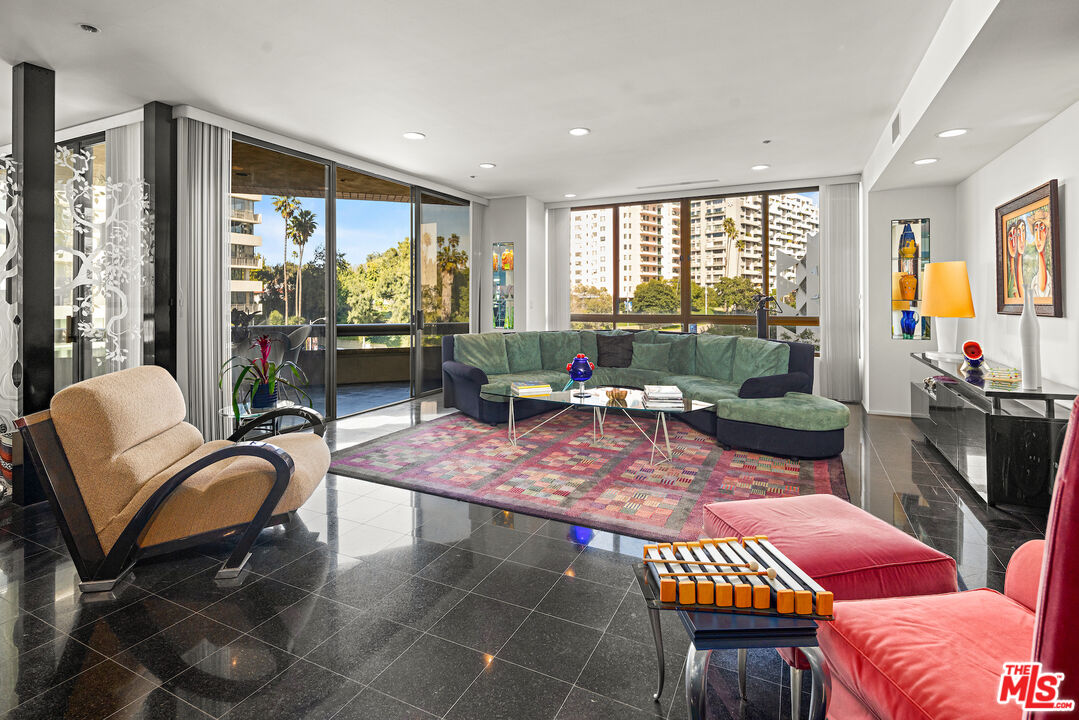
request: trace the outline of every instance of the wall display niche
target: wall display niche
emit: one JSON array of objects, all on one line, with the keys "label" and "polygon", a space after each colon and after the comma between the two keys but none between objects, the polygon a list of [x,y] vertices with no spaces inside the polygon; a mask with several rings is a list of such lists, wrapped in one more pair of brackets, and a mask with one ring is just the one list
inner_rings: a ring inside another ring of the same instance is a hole
[{"label": "wall display niche", "polygon": [[892,338],[897,339],[927,340],[931,337],[929,319],[921,317],[922,282],[925,267],[930,261],[930,220],[926,218],[893,220],[891,224],[891,282]]},{"label": "wall display niche", "polygon": [[997,314],[1022,314],[1024,294],[1029,288],[1037,315],[1053,317],[1063,317],[1063,309],[1061,292],[1063,279],[1060,245],[1061,228],[1059,223],[1057,179],[1054,179],[996,208]]},{"label": "wall display niche", "polygon": [[514,326],[514,242],[494,243],[492,247],[493,291],[492,322],[495,329],[513,330]]}]

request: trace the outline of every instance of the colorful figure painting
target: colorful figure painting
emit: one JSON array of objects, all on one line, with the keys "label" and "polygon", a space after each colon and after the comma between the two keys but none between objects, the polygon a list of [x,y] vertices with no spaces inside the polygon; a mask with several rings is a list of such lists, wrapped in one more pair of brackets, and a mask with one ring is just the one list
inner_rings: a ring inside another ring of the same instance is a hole
[{"label": "colorful figure painting", "polygon": [[1025,293],[1030,292],[1038,315],[1062,317],[1062,259],[1060,253],[1060,233],[1057,204],[1057,179],[1047,183],[996,208],[997,312],[1003,314],[1021,314]]}]

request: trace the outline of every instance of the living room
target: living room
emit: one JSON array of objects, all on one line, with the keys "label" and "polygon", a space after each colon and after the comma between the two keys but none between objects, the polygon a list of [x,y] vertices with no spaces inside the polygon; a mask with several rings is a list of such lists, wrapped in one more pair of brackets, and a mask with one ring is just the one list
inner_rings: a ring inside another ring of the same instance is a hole
[{"label": "living room", "polygon": [[1070,0],[916,0],[912,2],[707,3],[364,3],[76,4],[11,2],[1,31],[0,158],[0,713],[9,718],[1015,718],[1070,714],[1079,695],[1079,625],[1068,604],[1076,558],[1079,460],[1076,273],[1068,274],[1079,205],[1067,197],[1079,167],[1079,6]]}]

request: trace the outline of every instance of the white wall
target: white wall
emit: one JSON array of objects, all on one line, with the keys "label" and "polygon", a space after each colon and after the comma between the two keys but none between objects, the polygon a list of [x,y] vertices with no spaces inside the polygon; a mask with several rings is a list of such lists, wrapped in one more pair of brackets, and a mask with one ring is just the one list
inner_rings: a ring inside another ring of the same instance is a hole
[{"label": "white wall", "polygon": [[1076,103],[959,184],[956,191],[958,258],[968,261],[976,318],[960,321],[960,339],[974,339],[982,344],[986,356],[1018,367],[1020,360],[1018,341],[1018,316],[998,315],[996,311],[995,207],[1055,178],[1059,181],[1061,243],[1063,256],[1064,314],[1062,318],[1039,318],[1043,378],[1079,387],[1079,317],[1079,198],[1069,202],[1068,188],[1079,189],[1079,103]]},{"label": "white wall", "polygon": [[[526,225],[526,262],[524,266],[524,273],[527,277],[527,292],[518,295],[517,306],[527,304],[526,323],[517,324],[517,330],[546,330],[548,321],[547,304],[547,274],[548,262],[546,224],[546,212],[543,203],[535,198],[525,197]],[[517,273],[514,277],[519,277],[522,273]]]},{"label": "white wall", "polygon": [[484,217],[483,242],[478,252],[479,260],[488,267],[481,275],[479,297],[480,331],[487,332],[494,331],[491,313],[492,286],[490,261],[493,243],[514,242],[514,274],[515,330],[545,330],[547,322],[547,263],[548,259],[544,203],[532,197],[519,196],[490,200]]},{"label": "white wall", "polygon": [[868,412],[886,414],[910,414],[909,380],[911,364],[910,353],[934,349],[937,342],[893,339],[891,333],[891,220],[916,217],[930,219],[930,261],[964,259],[956,253],[955,188],[948,185],[896,190],[868,192],[867,231],[864,235],[864,305],[862,334],[863,338],[864,387],[863,404]]},{"label": "white wall", "polygon": [[547,330],[562,330],[570,328],[571,294],[570,279],[571,225],[569,208],[547,210],[548,288],[547,306],[548,310]]}]

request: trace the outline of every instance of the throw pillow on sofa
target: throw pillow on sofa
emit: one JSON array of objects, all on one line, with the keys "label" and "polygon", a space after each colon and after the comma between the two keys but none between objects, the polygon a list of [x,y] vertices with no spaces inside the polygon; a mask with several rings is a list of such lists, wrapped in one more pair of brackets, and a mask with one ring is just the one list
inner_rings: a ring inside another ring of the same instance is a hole
[{"label": "throw pillow on sofa", "polygon": [[580,352],[584,353],[592,362],[598,363],[598,352],[597,335],[628,335],[629,333],[624,330],[603,330],[599,331],[591,330],[583,330],[579,332],[580,338]]},{"label": "throw pillow on sofa", "polygon": [[505,338],[509,368],[509,372],[518,372],[541,369],[542,364],[541,355],[540,332],[521,332],[514,334],[507,334]]},{"label": "throw pillow on sofa", "polygon": [[578,331],[546,331],[539,333],[539,338],[542,362],[542,370],[565,371],[566,364],[570,362],[580,351],[580,339]]},{"label": "throw pillow on sofa", "polygon": [[665,343],[670,345],[668,368],[671,374],[686,376],[696,374],[696,365],[695,358],[697,337],[693,335],[666,333],[658,333],[654,341],[656,344]]},{"label": "throw pillow on sofa", "polygon": [[668,369],[671,345],[634,342],[632,346],[632,356],[630,367],[637,369],[663,371]]},{"label": "throw pillow on sofa", "polygon": [[696,339],[695,366],[695,375],[706,377],[721,381],[726,382],[731,380],[734,361],[736,343],[738,339],[736,336],[724,336],[705,333],[699,335]]},{"label": "throw pillow on sofa", "polygon": [[808,374],[800,371],[782,374],[749,378],[744,381],[739,390],[739,398],[764,398],[783,397],[789,392],[795,392],[810,393],[812,389]]},{"label": "throw pillow on sofa", "polygon": [[633,336],[628,334],[615,336],[603,335],[597,335],[598,350],[596,364],[605,367],[629,367],[633,357]]}]

